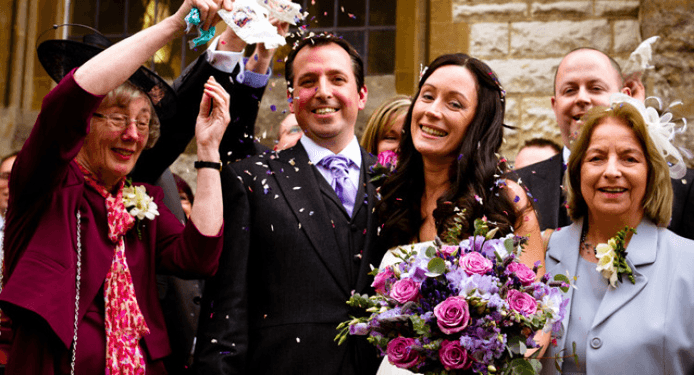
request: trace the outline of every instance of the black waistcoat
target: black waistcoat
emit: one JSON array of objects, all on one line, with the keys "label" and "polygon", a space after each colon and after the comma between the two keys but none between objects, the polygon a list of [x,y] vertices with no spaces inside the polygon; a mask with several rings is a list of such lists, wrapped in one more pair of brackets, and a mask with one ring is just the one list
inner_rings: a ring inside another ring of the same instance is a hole
[{"label": "black waistcoat", "polygon": [[339,252],[343,264],[347,269],[349,277],[349,284],[351,288],[355,287],[360,266],[366,237],[366,231],[368,215],[368,204],[364,186],[366,182],[363,165],[360,171],[360,182],[355,201],[354,211],[350,218],[348,214],[334,190],[318,170],[314,168],[316,174],[316,178],[319,183],[322,198],[332,225],[333,225]]}]

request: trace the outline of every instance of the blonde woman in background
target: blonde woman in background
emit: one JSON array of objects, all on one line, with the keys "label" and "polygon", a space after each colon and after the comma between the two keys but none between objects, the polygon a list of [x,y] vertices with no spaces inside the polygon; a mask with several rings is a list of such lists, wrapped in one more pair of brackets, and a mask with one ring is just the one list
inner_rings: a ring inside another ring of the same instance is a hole
[{"label": "blonde woman in background", "polygon": [[368,121],[360,142],[361,146],[368,152],[375,155],[387,150],[396,151],[399,147],[405,116],[411,103],[411,99],[407,96],[403,95],[398,95],[389,99],[383,103],[373,112]]}]

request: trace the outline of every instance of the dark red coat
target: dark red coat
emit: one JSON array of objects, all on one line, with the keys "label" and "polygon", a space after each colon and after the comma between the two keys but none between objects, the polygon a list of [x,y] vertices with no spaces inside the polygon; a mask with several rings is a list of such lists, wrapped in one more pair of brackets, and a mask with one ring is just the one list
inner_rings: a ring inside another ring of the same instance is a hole
[{"label": "dark red coat", "polygon": [[[49,359],[46,353],[54,353],[56,357],[64,357],[72,341],[75,293],[77,212],[81,212],[82,275],[79,314],[80,325],[77,348],[77,371],[84,373],[102,373],[106,367],[100,367],[105,354],[103,320],[103,284],[113,256],[114,245],[108,238],[104,198],[87,184],[73,159],[77,154],[88,131],[89,119],[103,99],[79,88],[70,72],[44,99],[41,112],[30,136],[16,160],[11,177],[12,193],[5,234],[6,266],[8,270],[0,300],[0,305],[18,325],[15,335],[15,346],[21,343],[20,359],[10,356],[9,371],[13,369],[12,361],[28,359],[20,373],[52,373],[53,364],[36,359]],[[131,271],[137,299],[150,332],[141,343],[151,362],[170,354],[170,350],[163,315],[157,297],[155,270],[166,271],[185,277],[210,276],[216,272],[222,245],[221,236],[205,237],[190,223],[184,228],[162,202],[163,194],[160,188],[145,184],[148,193],[158,205],[160,214],[152,221],[145,219],[141,240],[134,229],[126,235],[125,244],[127,261]],[[31,329],[23,329],[22,324],[32,324]],[[66,358],[57,358],[62,365]]]}]

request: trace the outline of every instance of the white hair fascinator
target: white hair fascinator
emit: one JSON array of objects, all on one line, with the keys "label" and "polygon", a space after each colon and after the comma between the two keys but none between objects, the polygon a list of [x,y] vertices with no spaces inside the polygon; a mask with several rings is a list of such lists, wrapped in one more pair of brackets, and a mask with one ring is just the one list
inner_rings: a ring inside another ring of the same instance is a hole
[{"label": "white hair fascinator", "polygon": [[[621,93],[615,93],[610,98],[610,109],[615,107],[624,103],[629,104],[638,110],[645,122],[648,133],[656,148],[663,156],[669,165],[671,179],[679,179],[685,176],[687,169],[681,153],[691,157],[691,153],[685,149],[677,147],[672,144],[676,136],[686,130],[686,119],[682,119],[684,126],[679,129],[676,128],[676,124],[672,120],[673,116],[669,111],[660,116],[657,110],[652,107],[646,107],[644,103],[625,94]],[[650,97],[645,100],[653,99],[657,101],[659,109],[661,109],[661,102],[659,98],[654,97]],[[681,104],[681,102],[676,102],[669,106],[666,110],[677,104]]]},{"label": "white hair fascinator", "polygon": [[660,38],[657,35],[647,39],[640,44],[631,54],[628,60],[622,69],[624,77],[628,77],[634,75],[642,75],[647,69],[654,68],[650,64],[652,57],[654,43]]}]

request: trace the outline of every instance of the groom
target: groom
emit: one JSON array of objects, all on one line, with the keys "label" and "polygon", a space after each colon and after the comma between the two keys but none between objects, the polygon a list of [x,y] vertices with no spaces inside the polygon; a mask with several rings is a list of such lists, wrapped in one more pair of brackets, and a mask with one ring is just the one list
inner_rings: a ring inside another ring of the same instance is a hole
[{"label": "groom", "polygon": [[379,361],[375,349],[361,338],[352,337],[339,347],[334,341],[337,324],[349,319],[350,312],[346,302],[353,292],[367,293],[371,281],[369,264],[378,265],[384,252],[375,248],[377,220],[372,215],[374,188],[369,182],[368,167],[376,160],[359,147],[354,131],[358,112],[364,108],[367,98],[362,59],[349,43],[334,36],[322,34],[301,41],[289,54],[286,64],[289,105],[305,135],[296,146],[284,151],[256,156],[228,166],[222,172],[225,207],[224,248],[217,275],[206,284],[198,333],[194,369],[196,374],[329,374],[375,374]]}]

